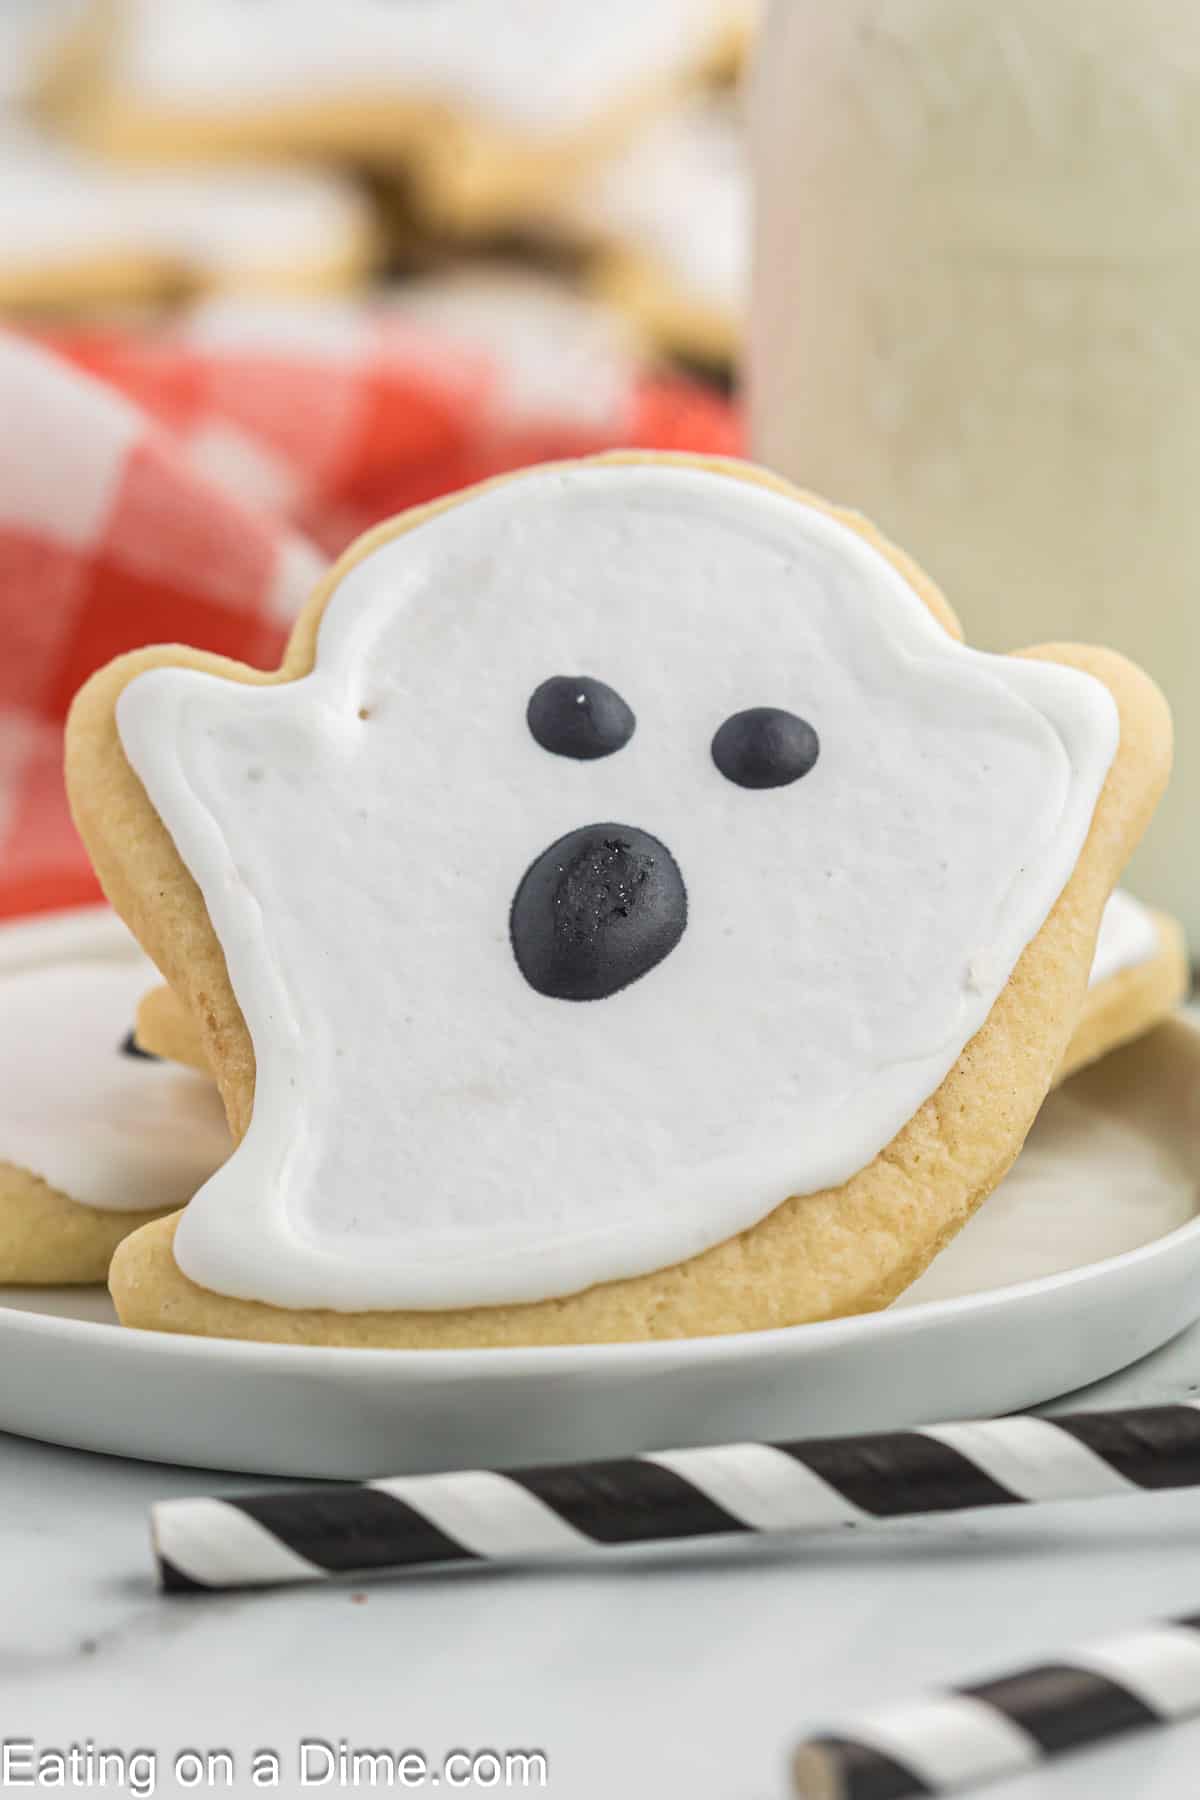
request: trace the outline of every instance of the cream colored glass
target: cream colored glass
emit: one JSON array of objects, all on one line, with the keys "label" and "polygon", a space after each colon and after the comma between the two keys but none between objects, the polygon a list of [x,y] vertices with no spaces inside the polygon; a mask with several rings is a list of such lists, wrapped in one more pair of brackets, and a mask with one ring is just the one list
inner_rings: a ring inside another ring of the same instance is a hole
[{"label": "cream colored glass", "polygon": [[973,641],[997,649],[1060,637],[1105,641],[1139,659],[1164,685],[1175,707],[1180,753],[1175,783],[1133,872],[1134,886],[1182,914],[1200,944],[1200,6],[1186,0],[775,0],[760,51],[752,113],[759,213],[751,378],[754,454],[793,478],[865,509],[943,582]]}]

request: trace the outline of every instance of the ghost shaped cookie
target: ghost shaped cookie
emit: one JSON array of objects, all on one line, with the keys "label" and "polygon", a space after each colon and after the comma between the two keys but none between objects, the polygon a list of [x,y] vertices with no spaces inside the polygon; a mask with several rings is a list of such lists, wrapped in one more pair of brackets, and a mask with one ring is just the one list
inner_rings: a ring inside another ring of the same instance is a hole
[{"label": "ghost shaped cookie", "polygon": [[497,1345],[671,1337],[795,1324],[885,1306],[957,1231],[1013,1161],[1061,1060],[1081,1008],[1102,908],[1163,787],[1170,759],[1170,718],[1155,686],[1113,652],[1061,646],[1003,658],[967,650],[947,607],[918,570],[866,526],[744,465],[633,455],[529,471],[402,517],[363,538],[319,587],[274,675],[173,646],[120,658],[81,690],[68,725],[68,776],[75,815],[106,889],[196,1021],[239,1147],[178,1220],[152,1224],[121,1246],[109,1278],[120,1316],[135,1326],[282,1340],[373,1345]]},{"label": "ghost shaped cookie", "polygon": [[229,1132],[210,1082],[140,1053],[128,1036],[129,1010],[150,969],[132,944],[123,956],[106,944],[98,954],[84,944],[29,967],[3,971],[0,1001],[0,1285],[103,1283],[114,1248],[127,1234],[183,1205],[230,1151]]}]

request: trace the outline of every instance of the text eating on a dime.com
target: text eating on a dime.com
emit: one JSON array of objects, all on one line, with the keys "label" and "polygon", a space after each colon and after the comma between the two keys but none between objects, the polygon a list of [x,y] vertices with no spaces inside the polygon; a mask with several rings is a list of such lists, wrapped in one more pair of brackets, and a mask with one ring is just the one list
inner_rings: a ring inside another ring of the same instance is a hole
[{"label": "text eating on a dime.com", "polygon": [[220,1748],[184,1747],[174,1750],[113,1747],[89,1739],[55,1747],[20,1738],[0,1738],[0,1792],[109,1792],[146,1800],[157,1794],[275,1791],[288,1795],[301,1791],[349,1792],[442,1790],[449,1794],[549,1790],[549,1773],[546,1752],[534,1749],[453,1749],[432,1758],[420,1749],[354,1745],[344,1740],[311,1737],[283,1749],[266,1747],[246,1753]]}]

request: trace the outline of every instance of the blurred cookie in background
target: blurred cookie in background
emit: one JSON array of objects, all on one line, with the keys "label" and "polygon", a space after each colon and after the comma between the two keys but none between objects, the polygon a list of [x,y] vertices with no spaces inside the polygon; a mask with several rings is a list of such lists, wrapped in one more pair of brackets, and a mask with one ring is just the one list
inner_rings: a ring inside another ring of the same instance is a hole
[{"label": "blurred cookie in background", "polygon": [[50,100],[51,74],[70,83],[79,57],[90,58],[103,27],[101,9],[84,0],[0,0],[0,115],[20,110],[33,102]]},{"label": "blurred cookie in background", "polygon": [[318,0],[97,0],[65,42],[50,89],[58,116],[86,141],[118,154],[191,160],[211,153],[332,155],[368,166],[405,167],[424,210],[449,228],[492,231],[505,222],[523,221],[698,79],[728,69],[744,48],[753,15],[745,0],[615,0],[598,8],[579,0],[434,0],[415,6],[356,0],[335,9]]},{"label": "blurred cookie in background", "polygon": [[352,183],[332,173],[266,165],[119,169],[10,118],[0,128],[0,307],[9,312],[73,311],[113,303],[163,300],[208,290],[255,289],[282,292],[320,292],[354,285],[364,279],[377,255],[377,233],[371,208]]},{"label": "blurred cookie in background", "polygon": [[592,282],[593,290],[634,320],[658,348],[696,364],[721,370],[736,364],[741,353],[744,313],[748,299],[752,201],[740,109],[732,95],[715,93],[696,96],[649,124],[621,154],[588,176],[564,207],[564,223],[577,239],[593,247]]}]

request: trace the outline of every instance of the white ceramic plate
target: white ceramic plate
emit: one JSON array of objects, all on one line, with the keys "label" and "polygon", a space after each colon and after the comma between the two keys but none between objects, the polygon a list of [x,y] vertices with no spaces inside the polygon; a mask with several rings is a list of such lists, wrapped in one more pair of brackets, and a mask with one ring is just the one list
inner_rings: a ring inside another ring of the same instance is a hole
[{"label": "white ceramic plate", "polygon": [[[0,1290],[0,1429],[87,1449],[198,1466],[313,1477],[358,1477],[476,1465],[511,1466],[738,1438],[790,1438],[997,1413],[1037,1404],[1115,1372],[1155,1349],[1200,1316],[1200,1033],[1180,1019],[1080,1076],[1049,1100],[1014,1173],[903,1302],[884,1314],[759,1334],[645,1345],[442,1352],[364,1351],[261,1345],[121,1331],[100,1290]],[[130,942],[112,916],[91,912],[0,931],[0,1005],[5,971],[67,955],[132,956]]]}]

